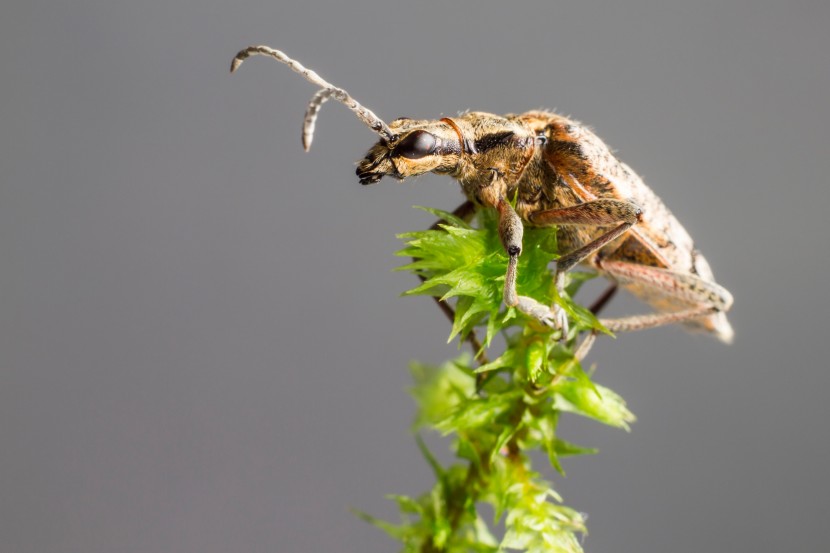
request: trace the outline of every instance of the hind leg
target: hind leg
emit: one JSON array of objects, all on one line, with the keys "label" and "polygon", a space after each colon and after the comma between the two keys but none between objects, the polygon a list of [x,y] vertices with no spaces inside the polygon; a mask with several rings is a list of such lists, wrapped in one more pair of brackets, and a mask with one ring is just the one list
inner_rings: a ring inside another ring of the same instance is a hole
[{"label": "hind leg", "polygon": [[651,314],[630,316],[616,319],[600,320],[610,331],[621,332],[651,328],[686,321],[715,313],[728,311],[733,302],[732,296],[726,289],[715,283],[691,274],[660,268],[613,260],[604,260],[599,262],[601,271],[619,282],[637,283],[658,293],[690,305],[690,307],[673,312],[660,312]]}]

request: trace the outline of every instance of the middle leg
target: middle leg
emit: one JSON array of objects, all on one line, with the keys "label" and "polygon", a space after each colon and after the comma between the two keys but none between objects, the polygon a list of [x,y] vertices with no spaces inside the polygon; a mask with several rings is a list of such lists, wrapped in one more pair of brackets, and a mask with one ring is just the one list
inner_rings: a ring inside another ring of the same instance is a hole
[{"label": "middle leg", "polygon": [[[542,226],[565,225],[602,227],[617,225],[587,244],[558,258],[554,277],[557,293],[563,295],[565,286],[565,274],[579,263],[603,247],[621,236],[642,219],[642,210],[634,203],[622,200],[603,198],[572,206],[533,213],[529,216],[531,223]],[[601,309],[616,290],[612,288],[598,300],[597,310]],[[567,320],[558,304],[551,308],[557,320]],[[563,329],[563,338],[567,331],[567,325]]]}]

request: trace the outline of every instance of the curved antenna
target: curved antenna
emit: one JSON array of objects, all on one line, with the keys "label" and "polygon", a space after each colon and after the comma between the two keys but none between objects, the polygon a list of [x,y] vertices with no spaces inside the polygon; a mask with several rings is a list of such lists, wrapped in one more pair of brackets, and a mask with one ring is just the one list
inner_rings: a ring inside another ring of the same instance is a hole
[{"label": "curved antenna", "polygon": [[312,98],[306,111],[303,128],[303,147],[308,150],[311,144],[317,116],[323,103],[332,97],[339,101],[352,111],[355,115],[375,132],[391,143],[396,137],[386,123],[370,110],[359,103],[345,90],[335,86],[321,78],[316,72],[307,68],[281,51],[264,45],[256,45],[241,50],[232,61],[230,71],[234,73],[244,61],[253,55],[264,55],[285,64],[298,74],[302,75],[305,79],[321,88]]},{"label": "curved antenna", "polygon": [[307,108],[304,119],[303,126],[302,143],[305,151],[309,151],[313,138],[313,134],[315,129],[317,116],[323,104],[330,99],[333,93],[331,89],[322,89],[317,91],[310,101]]}]

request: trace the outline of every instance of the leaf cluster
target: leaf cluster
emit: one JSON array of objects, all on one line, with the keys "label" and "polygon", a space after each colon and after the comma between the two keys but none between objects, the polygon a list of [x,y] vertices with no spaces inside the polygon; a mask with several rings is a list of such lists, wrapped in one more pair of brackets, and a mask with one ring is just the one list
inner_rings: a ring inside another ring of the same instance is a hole
[{"label": "leaf cluster", "polygon": [[[530,322],[518,313],[515,308],[505,308],[502,302],[505,270],[508,259],[499,239],[497,215],[492,210],[480,210],[477,214],[478,228],[449,213],[431,208],[419,207],[446,222],[435,229],[406,233],[398,236],[407,244],[396,255],[412,258],[412,262],[398,268],[422,277],[423,283],[404,294],[409,295],[430,295],[446,300],[456,298],[455,318],[449,340],[459,335],[463,341],[475,327],[483,325],[486,329],[483,347],[488,347],[499,332],[515,326],[524,327]],[[559,297],[554,286],[550,265],[558,257],[556,233],[547,228],[525,228],[522,253],[519,259],[517,289],[519,294],[532,297],[545,304],[557,303],[565,309],[572,321],[570,338],[583,331],[595,329],[608,333],[590,311],[570,300],[584,281],[596,276],[592,273],[576,272],[569,273],[565,297]],[[536,327],[541,335],[546,329]],[[554,331],[547,331],[547,337]]]},{"label": "leaf cluster", "polygon": [[[418,436],[418,444],[437,479],[432,489],[417,497],[393,496],[402,516],[397,525],[359,514],[403,543],[404,552],[521,551],[575,553],[582,552],[578,534],[586,532],[583,515],[564,505],[549,483],[531,468],[530,451],[542,450],[555,470],[564,475],[561,459],[567,456],[595,453],[594,449],[576,445],[559,437],[557,426],[562,413],[573,413],[624,429],[635,419],[618,393],[595,383],[573,355],[578,336],[585,331],[605,331],[595,317],[570,299],[590,274],[578,273],[571,277],[564,298],[555,293],[550,265],[557,255],[555,233],[548,229],[526,229],[518,275],[518,292],[548,304],[558,302],[570,316],[571,332],[565,338],[510,308],[502,307],[502,290],[507,259],[499,240],[495,217],[485,210],[478,214],[476,227],[445,212],[426,209],[446,221],[440,228],[401,235],[407,245],[398,253],[414,260],[403,268],[420,276],[424,282],[407,294],[428,294],[447,300],[454,299],[455,317],[450,339],[459,335],[462,340],[478,329],[484,331],[483,349],[488,347],[499,333],[504,337],[505,350],[492,361],[477,366],[469,354],[435,367],[414,362],[411,369],[415,384],[412,391],[417,404],[416,431],[433,430],[451,438],[455,460],[446,467],[437,461]],[[482,506],[489,505],[494,517],[490,520],[482,514]]]}]

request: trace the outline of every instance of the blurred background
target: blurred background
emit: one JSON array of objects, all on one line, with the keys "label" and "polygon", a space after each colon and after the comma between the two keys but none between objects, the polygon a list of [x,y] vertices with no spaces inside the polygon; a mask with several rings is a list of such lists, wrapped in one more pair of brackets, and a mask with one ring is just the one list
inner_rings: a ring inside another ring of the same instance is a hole
[{"label": "blurred background", "polygon": [[[0,20],[0,507],[0,550],[12,553],[391,551],[399,546],[348,512],[350,506],[393,520],[398,514],[384,493],[421,493],[433,482],[408,430],[415,409],[407,394],[409,360],[438,362],[457,355],[457,344],[445,344],[450,326],[428,298],[399,298],[417,279],[391,270],[401,264],[397,234],[433,223],[415,204],[451,209],[462,201],[457,185],[439,176],[360,187],[353,166],[377,138],[341,105],[325,105],[309,155],[300,146],[301,115],[315,88],[273,60],[253,59],[231,78],[230,58],[248,44],[266,43],[288,52],[385,118],[451,116],[467,108],[502,113],[549,107],[589,124],[644,178],[682,221],[736,301],[730,317],[737,334],[733,347],[671,327],[600,340],[590,357],[598,381],[621,393],[639,418],[630,434],[571,417],[562,421],[563,437],[602,450],[596,456],[566,460],[567,479],[548,473],[569,505],[589,514],[587,552],[816,551],[826,548],[830,453],[827,347],[830,130],[830,3],[819,1],[392,2],[388,1],[11,1]],[[626,315],[646,309],[633,300],[619,296],[609,313]]]}]

